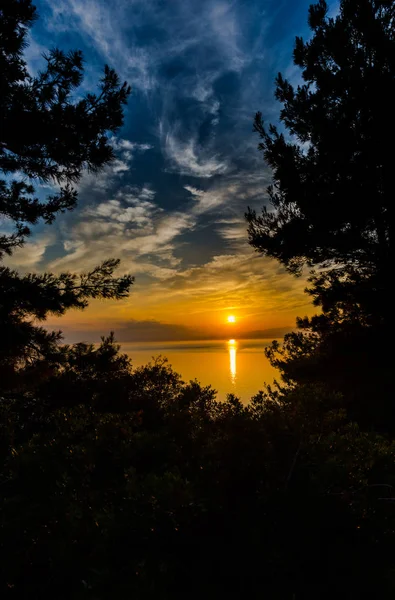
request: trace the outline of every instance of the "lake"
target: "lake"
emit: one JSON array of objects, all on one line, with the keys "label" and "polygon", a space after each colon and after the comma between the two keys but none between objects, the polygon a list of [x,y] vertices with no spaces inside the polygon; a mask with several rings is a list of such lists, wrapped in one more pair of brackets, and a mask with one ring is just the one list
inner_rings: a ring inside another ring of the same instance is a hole
[{"label": "lake", "polygon": [[273,340],[224,340],[179,342],[143,343],[122,343],[122,351],[130,356],[133,366],[142,366],[158,355],[167,357],[174,370],[180,374],[185,382],[196,378],[204,386],[211,384],[218,393],[216,397],[220,400],[225,400],[228,393],[234,393],[245,403],[267,383],[272,383],[275,378],[279,378],[278,371],[271,366],[264,354],[264,350]]}]

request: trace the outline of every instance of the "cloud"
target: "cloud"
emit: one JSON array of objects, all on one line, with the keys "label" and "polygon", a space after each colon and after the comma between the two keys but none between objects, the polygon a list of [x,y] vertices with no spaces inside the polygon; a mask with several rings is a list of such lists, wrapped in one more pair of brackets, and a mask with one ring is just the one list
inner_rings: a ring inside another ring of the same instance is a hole
[{"label": "cloud", "polygon": [[[235,73],[239,79],[233,85],[231,110],[233,119],[252,121],[254,111],[262,107],[262,77],[251,76],[250,67],[258,57],[262,58],[266,30],[270,21],[266,13],[263,17],[262,4],[254,0],[247,9],[239,0],[175,0],[171,4],[150,0],[121,0],[116,3],[108,3],[103,0],[60,0],[56,3],[46,0],[48,8],[47,25],[51,32],[59,33],[79,34],[108,62],[138,90],[149,94],[145,99],[152,114],[162,125],[160,134],[167,170],[183,175],[206,179],[229,173],[234,168],[232,155],[241,155],[240,135],[232,129],[232,143],[217,145],[214,139],[220,121],[229,119],[229,101],[217,87],[219,82],[230,73]],[[121,156],[113,166],[113,175],[121,176],[127,172],[128,162]],[[186,98],[196,100],[196,110],[179,110]],[[131,142],[118,142],[118,149],[136,151],[136,146]],[[207,139],[202,139],[202,131],[209,123],[211,130]],[[255,81],[252,94],[251,80]],[[221,153],[226,147],[226,157]],[[110,185],[103,182],[108,190]]]},{"label": "cloud", "polygon": [[[143,320],[129,319],[128,321],[112,323],[112,329],[115,334],[116,340],[121,343],[130,342],[155,342],[175,340],[183,340],[196,339],[196,333],[191,328],[181,325],[168,323],[164,323],[154,320]],[[94,330],[88,325],[85,329],[81,328],[74,330],[70,327],[65,330],[66,340],[70,342],[83,340],[89,342],[96,342],[100,341],[100,337],[106,329],[106,324],[102,323],[102,333],[98,332],[97,325]]]},{"label": "cloud", "polygon": [[[155,207],[152,203],[144,202],[139,205],[135,204],[132,206],[125,206],[120,200],[115,199],[93,206],[88,207],[84,212],[84,216],[93,217],[89,222],[89,228],[92,224],[101,225],[107,225],[115,224],[114,222],[126,224],[128,223],[132,224],[134,228],[146,227],[150,225],[154,214],[161,209]],[[100,220],[102,218],[109,220],[104,223]]]},{"label": "cloud", "polygon": [[87,171],[84,172],[82,177],[77,186],[80,197],[84,196],[89,199],[95,197],[99,194],[106,194],[112,189],[122,184],[125,177],[132,168],[132,163],[136,155],[152,149],[152,145],[145,143],[136,143],[126,139],[118,138],[114,136],[110,139],[110,143],[114,149],[115,159],[99,171],[94,173]]},{"label": "cloud", "polygon": [[200,178],[210,178],[216,175],[222,175],[229,171],[230,167],[227,161],[220,159],[218,155],[210,153],[210,149],[200,146],[193,137],[188,140],[184,141],[169,132],[166,134],[164,144],[164,152],[170,164],[170,169],[175,171],[180,174]]},{"label": "cloud", "polygon": [[[64,255],[52,261],[48,267],[57,271],[61,269],[80,269],[82,263],[87,268],[110,256],[121,256],[129,271],[132,266],[135,273],[142,272],[161,279],[165,273],[170,274],[169,270],[179,263],[180,259],[174,256],[175,242],[176,238],[196,225],[196,219],[193,215],[178,211],[166,212],[154,201],[155,191],[145,185],[141,188],[127,186],[118,190],[114,199],[89,205],[80,213],[80,220],[72,225],[62,228]],[[140,266],[136,260],[148,256],[149,260],[144,259]]]},{"label": "cloud", "polygon": [[249,60],[248,56],[242,49],[242,34],[240,26],[239,14],[235,8],[235,2],[216,1],[211,4],[208,15],[208,20],[211,26],[212,33],[223,53],[229,60],[228,68],[237,71],[241,70]]},{"label": "cloud", "polygon": [[244,219],[239,217],[230,218],[220,219],[217,221],[218,227],[218,231],[223,239],[228,242],[243,242],[243,243],[247,241],[247,227],[246,223]]},{"label": "cloud", "polygon": [[[125,22],[127,6],[125,2],[117,3],[116,8],[103,0],[60,0],[56,3],[46,0],[51,11],[51,15],[47,20],[48,28],[56,32],[63,32],[68,31],[81,32],[90,39],[94,46],[106,59],[112,65],[116,65],[119,73],[131,83],[136,85],[141,89],[147,91],[153,88],[156,83],[150,73],[150,58],[147,50],[129,42],[121,25]],[[130,7],[136,6],[141,3],[131,0]]]},{"label": "cloud", "polygon": [[217,209],[224,203],[225,199],[223,194],[216,190],[208,191],[204,191],[194,187],[186,185],[184,188],[186,190],[193,196],[194,201],[194,205],[193,212],[200,214],[208,211],[213,209]]},{"label": "cloud", "polygon": [[152,144],[143,143],[143,144],[130,141],[130,140],[125,139],[114,137],[111,138],[110,142],[114,150],[123,151],[127,151],[127,156],[131,157],[130,152],[144,152],[153,148]]},{"label": "cloud", "polygon": [[111,167],[112,171],[116,174],[121,172],[128,171],[129,167],[129,166],[126,162],[119,159],[116,159],[112,162]]},{"label": "cloud", "polygon": [[29,73],[34,76],[38,75],[39,70],[43,68],[45,64],[45,60],[42,56],[48,52],[48,48],[38,42],[36,38],[29,32],[27,39],[27,47],[25,48],[24,55],[27,65]]},{"label": "cloud", "polygon": [[[81,266],[90,268],[109,256],[121,257],[125,270],[136,275],[143,275],[159,281],[170,279],[180,271],[181,257],[191,243],[189,234],[198,227],[208,227],[207,216],[210,216],[210,226],[234,252],[244,253],[248,248],[246,230],[243,212],[248,204],[253,204],[257,197],[261,200],[262,192],[262,177],[252,175],[246,176],[230,176],[212,185],[205,190],[189,185],[184,186],[187,196],[181,210],[165,210],[156,200],[156,192],[148,183],[141,186],[125,186],[119,189],[111,199],[91,202],[80,212],[78,221],[63,226],[61,234],[64,250],[63,255],[51,261],[49,268],[56,270],[64,269],[81,270]],[[189,262],[199,260],[199,252],[190,254]],[[183,268],[188,267],[184,259]]]},{"label": "cloud", "polygon": [[[122,76],[143,91],[150,91],[158,85],[161,64],[192,51],[200,64],[206,59],[205,50],[209,48],[217,70],[241,70],[248,60],[248,54],[243,46],[243,39],[241,29],[241,13],[236,3],[214,0],[202,0],[200,7],[192,0],[174,0],[171,6],[154,1],[132,0],[128,2],[122,0],[115,4],[107,3],[103,0],[59,0],[55,3],[46,0],[50,12],[47,18],[47,27],[54,32],[80,31],[112,65],[116,65]],[[140,33],[141,25],[151,24],[160,36],[161,44],[149,43]]]},{"label": "cloud", "polygon": [[247,227],[244,217],[247,207],[260,209],[267,199],[266,192],[267,179],[265,174],[252,172],[248,173],[242,172],[236,172],[209,183],[207,190],[185,184],[184,189],[192,196],[193,202],[191,212],[202,219],[210,217],[216,231],[229,248],[231,244],[233,249],[243,251],[240,246],[247,246]]},{"label": "cloud", "polygon": [[[223,339],[222,331],[218,333],[200,332],[191,327],[174,323],[166,323],[155,320],[144,320],[130,319],[128,320],[112,323],[111,327],[114,332],[116,341],[120,343],[153,342],[194,341],[201,341],[211,339]],[[101,330],[96,323],[94,330],[89,323],[82,327],[75,329],[71,327],[67,327],[64,332],[66,342],[71,343],[83,340],[83,341],[90,343],[100,342],[100,337],[109,333],[107,323],[101,323]],[[248,331],[238,336],[238,339],[265,339],[269,340],[282,338],[285,334],[292,330],[291,326]],[[153,354],[158,354],[157,349],[153,347]]]},{"label": "cloud", "polygon": [[53,244],[55,240],[53,233],[47,233],[36,236],[35,240],[28,240],[21,248],[16,248],[11,256],[3,258],[6,265],[12,268],[17,268],[23,271],[40,265],[44,258],[47,248]]},{"label": "cloud", "polygon": [[[307,301],[304,291],[305,282],[292,277],[276,261],[258,256],[249,247],[242,253],[217,255],[204,264],[178,271],[166,280],[166,293],[168,301],[177,302],[183,298],[187,299],[191,312],[224,310],[224,305],[236,307],[240,309],[257,311],[261,314],[267,314],[274,310],[277,314],[307,305]],[[154,283],[151,289],[154,297],[156,288]]]}]

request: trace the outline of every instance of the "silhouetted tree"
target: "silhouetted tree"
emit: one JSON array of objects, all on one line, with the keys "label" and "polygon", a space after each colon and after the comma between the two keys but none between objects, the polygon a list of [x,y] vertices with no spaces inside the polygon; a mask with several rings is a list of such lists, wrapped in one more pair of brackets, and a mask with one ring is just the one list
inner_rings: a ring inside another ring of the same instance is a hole
[{"label": "silhouetted tree", "polygon": [[392,547],[395,527],[392,500],[394,443],[374,433],[366,434],[345,417],[340,398],[315,385],[301,386],[286,395],[261,392],[245,407],[233,395],[225,402],[215,402],[214,391],[195,382],[185,383],[161,358],[135,370],[110,337],[98,347],[82,344],[64,347],[64,360],[25,394],[17,394],[0,403],[1,463],[0,588],[5,596],[23,598],[107,598],[114,596],[178,598],[188,590],[188,597],[200,598],[214,590],[220,595],[279,598],[358,597],[366,593],[389,599],[394,592]]},{"label": "silhouetted tree", "polygon": [[[14,389],[14,385],[22,390],[26,384],[31,385],[32,374],[42,372],[43,365],[37,366],[44,361],[47,369],[53,361],[59,361],[62,353],[58,345],[62,337],[61,332],[50,332],[36,323],[45,321],[48,315],[62,316],[68,309],[85,309],[90,298],[112,298],[119,299],[127,296],[133,279],[129,275],[114,279],[113,272],[120,260],[109,259],[88,273],[79,275],[68,273],[54,275],[49,273],[21,275],[5,267],[0,267],[0,289],[2,293],[0,304],[1,339],[0,348],[0,372],[2,389]],[[24,368],[24,376],[20,370]]]},{"label": "silhouetted tree", "polygon": [[252,210],[248,214],[250,244],[261,253],[277,258],[293,273],[299,273],[304,265],[327,267],[314,281],[314,293],[320,304],[339,305],[341,312],[358,314],[358,319],[388,323],[393,319],[389,290],[389,274],[394,263],[393,248],[394,243],[392,173],[393,153],[390,142],[395,132],[393,109],[395,94],[395,2],[379,0],[341,0],[338,16],[331,18],[327,16],[328,6],[323,0],[309,8],[309,22],[313,37],[306,42],[296,37],[293,62],[300,68],[303,81],[297,88],[279,74],[276,81],[276,98],[283,104],[280,119],[287,133],[279,132],[275,126],[264,125],[261,113],[257,113],[254,127],[261,137],[260,149],[273,171],[273,184],[268,191],[272,206],[258,215]]},{"label": "silhouetted tree", "polygon": [[[81,51],[64,52],[54,49],[45,54],[45,69],[34,77],[28,73],[23,55],[27,42],[28,29],[36,19],[36,10],[30,0],[9,0],[0,6],[0,69],[2,74],[0,103],[1,125],[0,156],[0,170],[9,177],[0,182],[0,214],[15,223],[16,231],[10,235],[3,235],[0,240],[0,253],[10,252],[12,248],[21,244],[30,231],[28,226],[43,218],[46,223],[52,222],[57,213],[73,208],[76,201],[76,191],[70,186],[79,180],[85,168],[95,171],[113,159],[113,151],[107,136],[107,132],[116,132],[123,123],[123,107],[131,90],[125,82],[122,86],[115,71],[106,65],[98,94],[87,93],[78,101],[75,93],[83,79],[83,57]],[[34,196],[33,184],[9,179],[15,173],[22,173],[29,179],[44,182],[58,182],[61,186],[60,191],[43,202]]]},{"label": "silhouetted tree", "polygon": [[[96,171],[113,159],[113,151],[107,133],[117,131],[123,123],[123,108],[130,91],[126,83],[121,85],[116,72],[106,65],[98,94],[87,93],[80,99],[76,99],[76,92],[83,80],[83,57],[80,51],[65,53],[55,48],[45,55],[45,69],[33,78],[28,72],[23,55],[28,29],[36,19],[36,10],[30,0],[9,0],[0,6],[0,60],[1,82],[0,107],[1,120],[0,149],[0,169],[7,178],[0,180],[0,216],[15,229],[0,236],[0,258],[22,244],[30,233],[30,227],[41,219],[50,224],[58,212],[73,209],[78,195],[72,184],[78,182],[84,170]],[[130,276],[112,277],[119,261],[110,259],[89,273],[78,277],[69,273],[21,276],[0,264],[0,358],[3,387],[15,369],[49,355],[55,351],[60,333],[50,333],[34,324],[34,320],[45,320],[48,314],[62,315],[68,308],[85,308],[88,298],[120,298],[126,295],[133,280]],[[42,201],[35,196],[33,182],[49,182],[60,185],[60,191]]]},{"label": "silhouetted tree", "polygon": [[[392,117],[395,94],[395,2],[376,0],[341,0],[337,17],[329,18],[327,3],[321,0],[309,8],[309,22],[313,37],[306,42],[297,37],[294,50],[294,64],[301,68],[302,82],[296,87],[279,74],[276,81],[276,97],[283,105],[280,115],[282,131],[273,125],[265,126],[260,112],[256,115],[254,127],[261,137],[259,147],[273,173],[273,184],[267,189],[272,206],[258,215],[250,209],[247,215],[250,244],[260,253],[277,258],[294,274],[299,275],[305,266],[319,269],[311,273],[308,292],[323,312],[312,319],[298,319],[298,327],[308,331],[289,334],[282,350],[275,344],[267,354],[281,370],[287,382],[323,382],[342,392],[353,417],[369,424],[386,428],[395,426],[395,409],[391,400],[393,392],[390,358],[385,350],[388,328],[392,320],[391,270],[394,264],[394,234],[392,196],[392,163],[394,154],[388,141],[395,133],[395,123]],[[372,405],[372,395],[380,398]]]}]

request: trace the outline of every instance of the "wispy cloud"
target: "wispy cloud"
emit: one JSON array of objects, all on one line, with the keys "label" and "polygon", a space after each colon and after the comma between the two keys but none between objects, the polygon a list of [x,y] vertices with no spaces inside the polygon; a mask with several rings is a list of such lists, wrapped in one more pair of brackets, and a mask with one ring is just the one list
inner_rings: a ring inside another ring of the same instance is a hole
[{"label": "wispy cloud", "polygon": [[100,194],[106,194],[117,185],[120,186],[124,185],[124,177],[132,167],[135,157],[143,153],[152,149],[152,145],[145,143],[135,143],[126,139],[118,138],[114,136],[110,141],[115,153],[115,159],[98,173],[85,172],[77,187],[81,198],[94,196]]},{"label": "wispy cloud", "polygon": [[37,75],[40,69],[42,69],[45,63],[43,56],[45,54],[48,52],[48,48],[38,42],[36,38],[30,33],[27,39],[27,45],[24,54],[27,65],[29,72],[33,75]]},{"label": "wispy cloud", "polygon": [[[145,143],[141,144],[126,139],[118,138],[115,136],[111,138],[111,144],[114,150],[123,151],[124,153],[139,152],[144,152],[148,150],[152,149],[153,145]],[[128,156],[132,156],[129,153]]]},{"label": "wispy cloud", "polygon": [[[236,219],[239,223],[244,221],[244,213],[247,206],[256,207],[263,205],[266,200],[266,189],[268,180],[264,173],[235,171],[209,184],[204,190],[200,188],[190,185],[185,185],[184,188],[193,198],[193,206],[192,211],[197,214],[203,214],[207,212],[216,212],[219,216],[218,223],[224,223],[225,218],[234,223]],[[224,214],[224,207],[226,216]]]},{"label": "wispy cloud", "polygon": [[[140,272],[145,269],[145,273],[163,278],[163,268],[170,269],[180,261],[174,255],[175,241],[178,236],[194,228],[197,220],[193,215],[177,211],[166,212],[154,201],[155,191],[145,186],[140,189],[126,186],[118,191],[115,198],[93,205],[87,206],[81,213],[81,219],[70,227],[65,227],[62,233],[65,254],[49,263],[50,268],[57,270],[79,268],[81,264],[90,267],[109,256],[118,256],[123,258],[125,268]],[[136,262],[138,258],[149,256],[149,261],[144,260],[144,268]]]},{"label": "wispy cloud", "polygon": [[[170,59],[180,56],[193,49],[200,64],[206,48],[212,48],[212,56],[223,69],[240,70],[248,60],[248,56],[243,45],[239,7],[233,2],[213,0],[204,0],[199,4],[191,0],[174,0],[170,6],[153,0],[144,2],[140,0],[121,1],[111,5],[103,0],[60,0],[54,3],[47,0],[50,12],[47,18],[47,26],[54,32],[82,31],[107,60],[118,67],[119,71],[141,89],[147,91],[154,88],[160,76],[160,66]],[[140,35],[140,27],[148,23],[160,34],[161,44],[155,43],[155,36],[149,45]]]},{"label": "wispy cloud", "polygon": [[[133,25],[133,17],[135,13],[131,13],[126,2],[119,2],[115,6],[102,0],[60,0],[56,3],[49,1],[50,15],[47,19],[47,25],[53,32],[63,32],[68,31],[81,32],[90,39],[96,49],[112,66],[116,65],[120,75],[143,90],[149,90],[156,84],[150,73],[150,60],[149,53],[143,47],[134,45],[132,40],[128,39],[122,25],[126,22]],[[128,4],[130,8],[141,6],[141,2],[132,1]]]},{"label": "wispy cloud", "polygon": [[175,170],[178,174],[200,178],[208,178],[228,172],[230,168],[228,162],[222,159],[217,155],[211,154],[209,149],[205,148],[197,143],[193,138],[183,141],[174,134],[169,132],[165,135],[164,142],[164,153],[169,162],[169,168]]},{"label": "wispy cloud", "polygon": [[244,219],[240,217],[235,217],[233,218],[229,218],[219,219],[217,222],[218,226],[218,230],[222,238],[228,242],[232,242],[241,243],[245,246],[247,234],[247,227],[246,223]]},{"label": "wispy cloud", "polygon": [[246,249],[245,253],[216,255],[205,264],[178,271],[166,280],[167,297],[174,302],[187,298],[191,313],[195,312],[199,313],[223,311],[225,305],[248,311],[258,311],[262,314],[269,315],[273,310],[277,313],[286,312],[307,304],[301,281],[292,278],[276,261],[268,259],[264,260],[258,256],[250,249]]},{"label": "wispy cloud", "polygon": [[186,185],[185,188],[192,196],[194,200],[193,212],[200,214],[214,209],[218,209],[225,201],[224,194],[219,191],[215,189],[208,191],[204,191],[199,189],[195,187]]},{"label": "wispy cloud", "polygon": [[13,255],[5,258],[4,262],[11,267],[15,267],[23,271],[40,266],[45,256],[47,249],[54,243],[55,239],[53,232],[37,235],[34,239],[26,241],[27,242],[22,247],[15,249]]}]

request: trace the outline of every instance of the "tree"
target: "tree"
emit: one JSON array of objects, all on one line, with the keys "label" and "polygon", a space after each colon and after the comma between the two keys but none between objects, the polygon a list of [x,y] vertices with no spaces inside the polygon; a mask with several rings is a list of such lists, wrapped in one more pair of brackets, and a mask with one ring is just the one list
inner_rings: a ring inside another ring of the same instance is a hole
[{"label": "tree", "polygon": [[393,598],[393,552],[395,521],[390,492],[395,483],[393,465],[394,443],[376,434],[364,433],[346,419],[344,411],[333,408],[337,401],[316,385],[301,387],[284,396],[260,392],[247,407],[231,395],[226,402],[215,402],[215,391],[196,382],[184,383],[163,358],[135,370],[110,337],[98,347],[82,344],[64,347],[64,360],[29,394],[17,395],[0,404],[1,560],[0,567],[0,588],[5,598],[106,598],[110,597],[179,598],[188,590],[189,598],[203,598],[215,589],[220,597],[243,593],[250,598],[351,598],[366,595]]},{"label": "tree", "polygon": [[299,274],[304,266],[325,266],[326,270],[313,280],[313,293],[318,304],[338,306],[342,314],[357,313],[360,321],[388,323],[392,319],[389,289],[389,273],[393,264],[394,231],[393,227],[392,154],[390,141],[395,133],[393,106],[395,95],[395,2],[378,0],[341,0],[338,16],[328,18],[326,1],[322,0],[309,8],[309,24],[313,34],[308,43],[297,37],[294,52],[294,64],[301,68],[304,82],[296,88],[279,74],[276,81],[276,97],[283,104],[280,119],[288,135],[271,125],[267,127],[263,122],[261,113],[257,113],[254,126],[262,140],[259,147],[273,171],[273,184],[268,190],[273,210],[266,209],[259,215],[250,210],[247,215],[250,243],[257,251],[280,260],[291,272]]},{"label": "tree", "polygon": [[[35,323],[44,321],[49,314],[60,316],[70,309],[85,309],[90,298],[113,298],[118,299],[127,296],[132,279],[129,275],[114,279],[113,272],[120,260],[109,259],[91,271],[81,275],[62,273],[57,276],[49,273],[21,275],[5,267],[0,267],[0,288],[2,292],[0,312],[2,339],[0,346],[0,373],[3,389],[23,389],[27,385],[31,385],[32,374],[40,374],[42,367],[37,365],[45,359],[47,369],[53,361],[58,362],[62,354],[57,346],[62,337],[61,332],[50,332]],[[24,369],[23,377],[20,369]]]},{"label": "tree", "polygon": [[[121,84],[115,71],[106,65],[98,94],[87,93],[81,99],[77,99],[77,91],[83,79],[83,57],[80,51],[65,53],[57,49],[52,50],[44,56],[46,63],[45,69],[33,78],[28,72],[23,55],[28,30],[36,18],[36,10],[30,0],[12,0],[2,3],[0,10],[0,68],[2,75],[0,106],[1,119],[0,168],[6,178],[0,180],[0,215],[8,225],[5,233],[0,236],[0,258],[23,244],[33,225],[41,219],[51,224],[58,213],[75,208],[77,193],[73,186],[81,177],[85,170],[96,171],[113,159],[113,151],[108,134],[117,132],[123,122],[123,107],[131,90],[126,83]],[[62,315],[69,308],[85,308],[88,298],[122,298],[127,294],[133,279],[128,275],[116,278],[113,274],[120,261],[110,259],[89,273],[78,277],[70,273],[21,276],[0,264],[0,316],[1,330],[0,361],[3,375],[12,376],[14,369],[41,360],[56,350],[59,333],[50,333],[34,324],[34,320],[45,320],[48,314]],[[34,182],[48,182],[60,184],[59,192],[42,201],[35,195]],[[22,173],[25,179],[14,178]]]},{"label": "tree", "polygon": [[307,291],[321,311],[316,317],[297,320],[301,331],[287,335],[282,349],[275,343],[267,352],[269,359],[279,368],[288,384],[322,383],[343,394],[343,402],[352,417],[364,425],[386,430],[395,428],[395,416],[392,398],[393,389],[390,359],[386,351],[388,328],[392,320],[392,294],[389,274],[394,263],[393,247],[394,241],[391,169],[394,155],[388,142],[395,132],[392,107],[395,97],[395,2],[376,0],[341,0],[337,17],[329,18],[326,1],[321,0],[309,8],[310,41],[296,38],[293,56],[295,65],[301,68],[303,83],[295,87],[279,74],[276,80],[276,97],[283,105],[280,115],[282,131],[273,125],[266,126],[260,112],[256,115],[254,127],[261,139],[259,147],[273,172],[273,183],[268,189],[272,209],[264,208],[260,216],[250,209],[247,215],[250,244],[260,253],[278,259],[293,274],[300,275],[305,267],[313,267]]},{"label": "tree", "polygon": [[83,81],[83,57],[81,51],[72,51],[67,54],[55,48],[45,55],[46,69],[34,77],[28,74],[23,54],[28,29],[36,19],[36,10],[30,0],[12,0],[3,4],[0,10],[0,67],[2,74],[0,109],[2,120],[0,154],[0,169],[8,176],[20,171],[31,180],[58,182],[61,186],[59,193],[42,202],[34,196],[34,186],[23,181],[0,181],[0,214],[14,222],[16,230],[12,235],[4,235],[0,240],[0,253],[9,252],[16,246],[21,245],[30,232],[29,226],[41,219],[48,223],[52,222],[58,212],[69,210],[75,206],[77,192],[70,186],[79,180],[85,168],[96,171],[114,158],[113,151],[106,132],[116,132],[123,123],[123,107],[131,90],[126,83],[121,84],[115,71],[106,66],[100,84],[100,95],[88,93],[80,100],[75,100],[75,91]]}]

